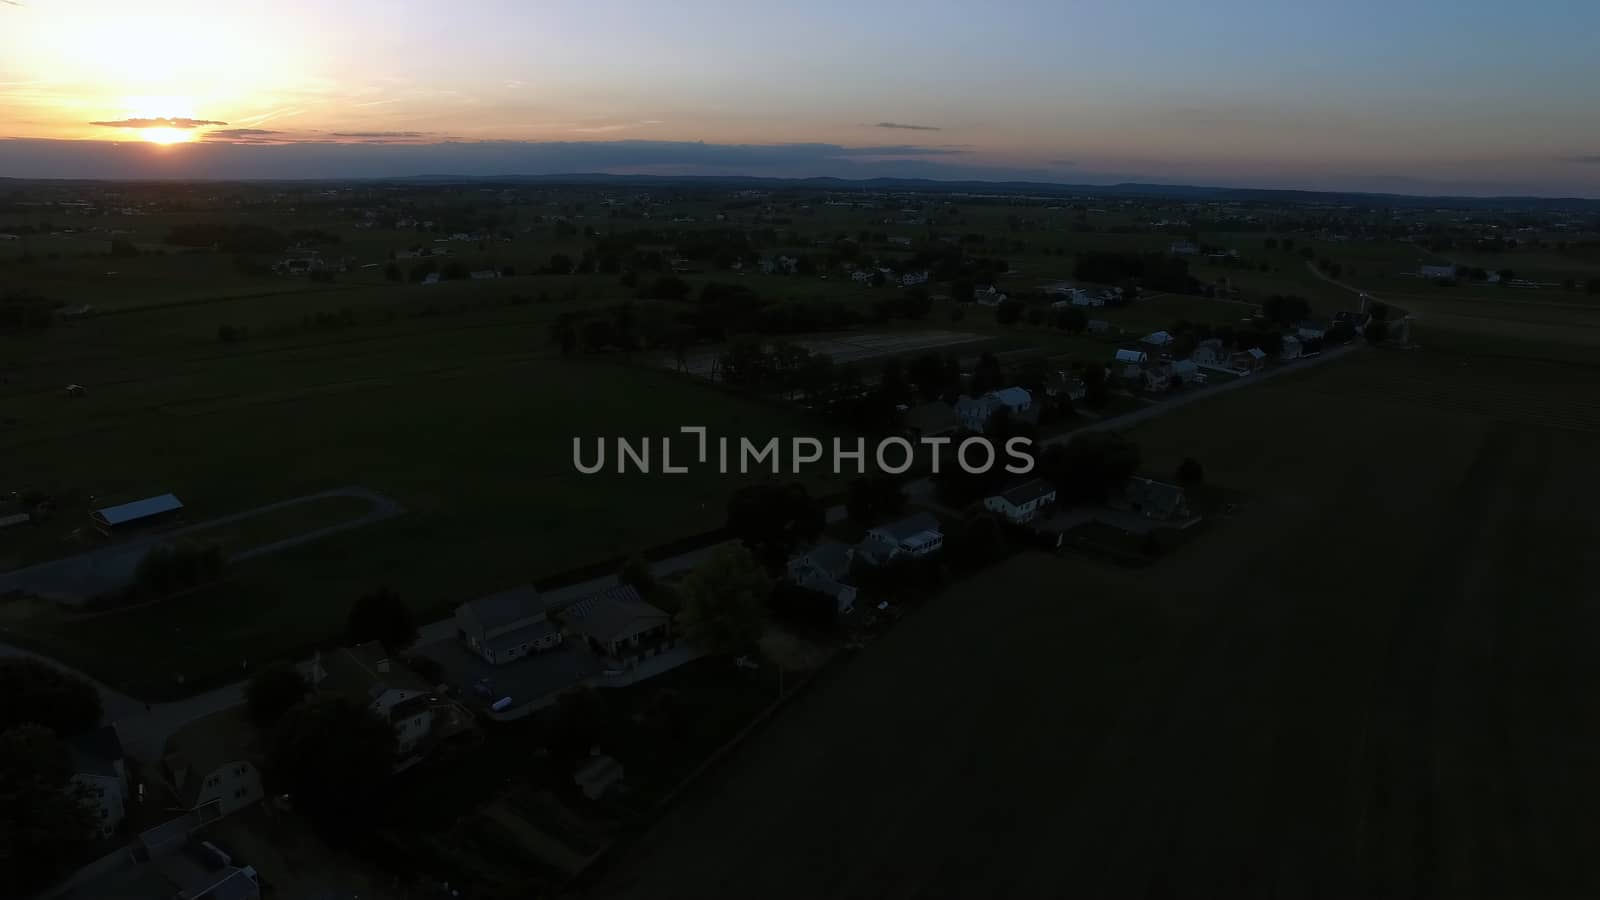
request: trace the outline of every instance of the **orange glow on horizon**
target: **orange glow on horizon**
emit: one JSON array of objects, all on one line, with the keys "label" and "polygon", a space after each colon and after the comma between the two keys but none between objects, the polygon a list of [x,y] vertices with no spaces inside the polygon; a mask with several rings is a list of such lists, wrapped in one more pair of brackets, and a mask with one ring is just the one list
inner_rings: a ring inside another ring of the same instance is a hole
[{"label": "orange glow on horizon", "polygon": [[140,138],[147,142],[162,145],[169,145],[189,142],[194,139],[193,129],[163,127],[140,129]]}]

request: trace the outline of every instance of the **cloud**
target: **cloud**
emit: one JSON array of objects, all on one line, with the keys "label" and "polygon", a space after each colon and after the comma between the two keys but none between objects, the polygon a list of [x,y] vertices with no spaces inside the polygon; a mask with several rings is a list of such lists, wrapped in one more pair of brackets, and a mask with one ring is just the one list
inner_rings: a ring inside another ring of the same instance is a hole
[{"label": "cloud", "polygon": [[876,123],[873,127],[888,129],[919,131],[938,131],[942,130],[940,127],[884,121]]},{"label": "cloud", "polygon": [[163,117],[153,118],[129,118],[121,120],[89,122],[92,125],[119,128],[141,129],[148,128],[167,128],[188,129],[211,126],[227,125],[227,122],[179,117],[171,118]]},{"label": "cloud", "polygon": [[616,123],[596,126],[582,127],[575,127],[571,129],[574,133],[596,134],[627,130],[635,128],[663,124],[661,120],[652,119],[626,123]]},{"label": "cloud", "polygon": [[334,132],[328,133],[329,137],[347,140],[370,142],[416,141],[434,136],[427,132],[409,131],[368,131],[366,132]]},{"label": "cloud", "polygon": [[254,143],[275,142],[284,138],[287,133],[282,131],[256,128],[233,128],[207,131],[202,140],[217,142]]}]

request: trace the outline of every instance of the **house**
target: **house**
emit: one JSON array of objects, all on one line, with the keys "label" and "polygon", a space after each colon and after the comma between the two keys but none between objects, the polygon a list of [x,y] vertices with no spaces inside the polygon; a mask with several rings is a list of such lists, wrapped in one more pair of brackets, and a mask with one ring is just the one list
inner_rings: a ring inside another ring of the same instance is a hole
[{"label": "house", "polygon": [[1195,244],[1188,242],[1174,242],[1169,245],[1169,254],[1181,256],[1184,255],[1193,255],[1198,253],[1199,249]]},{"label": "house", "polygon": [[901,556],[922,557],[935,553],[942,548],[944,538],[941,525],[937,518],[927,513],[919,513],[870,529],[861,543],[856,546],[855,553],[870,563],[879,564]]},{"label": "house", "polygon": [[1199,366],[1212,367],[1221,367],[1227,363],[1227,356],[1221,340],[1216,338],[1209,338],[1199,342],[1191,355],[1191,360]]},{"label": "house", "polygon": [[1037,412],[1031,394],[1025,389],[1018,387],[1010,387],[997,391],[993,391],[976,398],[964,395],[958,399],[955,410],[962,426],[970,431],[982,433],[996,411],[1005,408],[1014,421],[1036,421]]},{"label": "house", "polygon": [[151,524],[175,517],[181,513],[184,505],[172,494],[168,493],[137,501],[96,510],[91,513],[91,522],[98,531],[109,536],[114,530]]},{"label": "house", "polygon": [[1140,350],[1123,348],[1116,351],[1114,359],[1117,363],[1142,365],[1149,361],[1148,354]]},{"label": "house", "polygon": [[823,540],[789,561],[787,567],[788,576],[797,586],[835,597],[837,612],[843,613],[851,611],[857,594],[857,588],[850,583],[849,574],[852,561],[851,547],[837,541]]},{"label": "house", "polygon": [[1204,381],[1204,377],[1199,371],[1199,366],[1191,360],[1178,360],[1166,365],[1167,372],[1172,381],[1179,383],[1191,383]]},{"label": "house", "polygon": [[953,433],[962,426],[962,419],[949,404],[939,401],[932,401],[911,408],[901,415],[904,428],[914,437],[943,435]]},{"label": "house", "polygon": [[564,609],[560,615],[569,628],[586,639],[591,649],[603,656],[619,661],[652,655],[671,646],[671,615],[645,602],[632,585],[620,585],[582,598]]},{"label": "house", "polygon": [[72,780],[83,787],[97,809],[96,826],[99,837],[111,837],[124,821],[129,782],[122,747],[114,726],[106,725],[67,741],[67,746],[73,770]]},{"label": "house", "polygon": [[1163,521],[1182,521],[1190,518],[1191,514],[1187,505],[1185,493],[1182,487],[1141,477],[1131,477],[1120,501],[1112,505],[1137,512],[1145,518]]},{"label": "house", "polygon": [[1247,350],[1236,352],[1229,357],[1229,365],[1235,369],[1247,372],[1253,372],[1265,366],[1266,353],[1259,348],[1252,348]]},{"label": "house", "polygon": [[591,800],[598,800],[621,783],[623,779],[624,771],[622,764],[615,759],[596,750],[592,754],[575,772],[573,778],[574,784]]},{"label": "house", "polygon": [[1299,359],[1303,354],[1303,347],[1299,338],[1295,336],[1289,335],[1282,338],[1282,346],[1280,357],[1284,361]]},{"label": "house", "polygon": [[1452,265],[1422,265],[1419,269],[1419,276],[1428,279],[1454,279],[1456,275],[1456,267]]},{"label": "house", "polygon": [[263,796],[260,774],[255,764],[255,732],[240,706],[197,718],[181,727],[168,738],[161,764],[161,777],[177,799],[179,808],[197,813],[201,822],[209,822],[257,802]]},{"label": "house", "polygon": [[1158,331],[1142,337],[1140,342],[1156,348],[1164,348],[1172,344],[1174,340],[1173,336],[1169,333],[1165,331]]},{"label": "house", "polygon": [[902,275],[900,280],[903,286],[913,286],[925,284],[929,281],[929,274],[926,270],[919,272],[909,272]]},{"label": "house", "polygon": [[216,844],[202,838],[199,832],[203,824],[191,813],[142,832],[120,864],[108,869],[98,863],[81,871],[72,881],[74,887],[63,895],[64,900],[259,900],[261,893],[260,877],[253,866],[241,864]]},{"label": "house", "polygon": [[987,497],[984,501],[985,508],[1005,516],[1011,522],[1021,524],[1031,520],[1056,500],[1056,488],[1043,479],[1033,479],[1001,493]]},{"label": "house", "polygon": [[391,725],[395,733],[399,758],[403,760],[416,754],[420,746],[433,730],[436,699],[432,685],[397,660],[392,660],[381,644],[375,641],[350,648],[340,648],[326,655],[319,654],[313,662],[312,679],[317,691],[340,695],[369,710]]},{"label": "house", "polygon": [[562,643],[563,635],[559,625],[549,619],[545,603],[532,586],[523,586],[479,598],[457,607],[455,617],[458,632],[469,649],[491,664],[504,664],[529,655],[556,647]]}]

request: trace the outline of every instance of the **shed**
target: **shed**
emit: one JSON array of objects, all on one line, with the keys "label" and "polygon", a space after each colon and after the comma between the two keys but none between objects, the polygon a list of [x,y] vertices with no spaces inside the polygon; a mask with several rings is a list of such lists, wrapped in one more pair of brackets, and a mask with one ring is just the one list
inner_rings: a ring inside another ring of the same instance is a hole
[{"label": "shed", "polygon": [[128,503],[96,510],[91,513],[91,519],[95,527],[102,532],[108,534],[115,528],[139,523],[149,523],[161,517],[172,515],[183,509],[183,504],[175,495],[168,493]]}]

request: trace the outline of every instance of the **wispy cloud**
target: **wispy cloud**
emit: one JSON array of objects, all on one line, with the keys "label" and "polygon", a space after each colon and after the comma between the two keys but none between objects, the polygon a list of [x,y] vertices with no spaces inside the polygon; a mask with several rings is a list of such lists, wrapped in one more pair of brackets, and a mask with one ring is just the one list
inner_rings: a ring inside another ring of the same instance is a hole
[{"label": "wispy cloud", "polygon": [[346,142],[373,143],[411,143],[430,140],[439,140],[440,136],[434,133],[417,131],[363,131],[359,132],[345,132],[313,133],[310,139],[315,140],[331,138]]},{"label": "wispy cloud", "polygon": [[595,126],[581,127],[575,127],[571,129],[574,133],[593,134],[600,134],[628,130],[636,128],[663,124],[660,120],[644,120],[636,122],[616,123]]},{"label": "wispy cloud", "polygon": [[211,126],[228,125],[223,121],[196,119],[184,117],[156,117],[154,118],[129,118],[121,120],[89,122],[91,125],[108,127],[136,129],[155,128],[165,128],[188,129]]},{"label": "wispy cloud", "polygon": [[203,137],[203,141],[214,142],[251,143],[276,143],[284,137],[287,133],[277,130],[250,128],[233,128],[208,131]]},{"label": "wispy cloud", "polygon": [[938,131],[943,130],[939,127],[916,124],[900,123],[888,121],[877,122],[873,127],[887,129],[921,131]]}]

